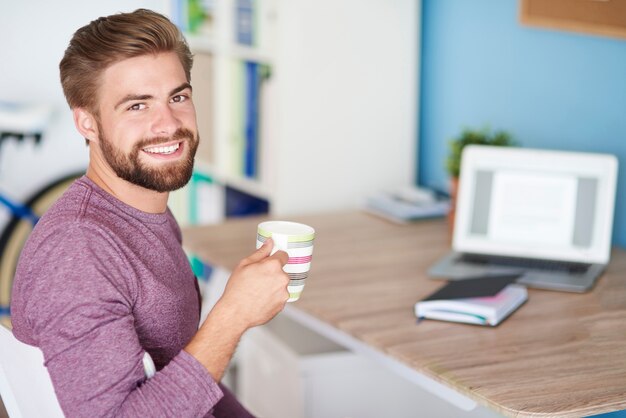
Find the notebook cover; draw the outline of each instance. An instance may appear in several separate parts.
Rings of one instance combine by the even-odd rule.
[[[422,300],[424,301],[459,299],[481,297],[489,297],[497,294],[508,285],[515,282],[519,275],[508,275],[506,276],[499,276],[472,278],[456,280],[448,283],[427,297]]]

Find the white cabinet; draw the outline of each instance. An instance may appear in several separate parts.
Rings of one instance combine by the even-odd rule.
[[[467,412],[431,394],[417,385],[399,376],[370,359],[347,350],[280,314],[267,325],[250,330],[244,337],[237,352],[236,383],[237,397],[252,413],[261,418],[371,418],[390,417],[399,418],[422,417],[441,417],[494,418],[500,415],[481,407]]]
[[[237,375],[237,394],[240,401],[258,417],[289,418],[394,417],[398,418],[415,416],[415,412],[422,408],[419,397],[413,396],[413,391],[418,389],[411,383],[391,374],[369,360],[343,348],[280,315],[266,326],[255,329],[246,335],[238,352]]]
[[[281,216],[290,214],[359,207],[367,195],[379,190],[413,183],[416,162],[420,1],[414,0],[253,0],[256,44],[244,47],[236,42],[238,0],[215,0],[212,9],[213,17],[210,34],[201,32],[187,36],[199,65],[192,76],[203,150],[199,152],[196,167],[222,184],[268,200],[270,214]],[[242,143],[242,91],[246,86],[243,62],[258,63],[270,69],[270,76],[260,86],[258,98],[259,124],[255,175],[245,175],[241,168],[247,144]]]

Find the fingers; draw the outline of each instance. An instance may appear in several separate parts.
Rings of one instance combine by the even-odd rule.
[[[270,255],[274,244],[272,239],[268,238],[263,244],[262,246],[249,256],[242,260],[240,264],[244,266],[255,263],[262,260]]]
[[[258,262],[268,257],[272,259],[278,260],[281,264],[282,267],[287,264],[289,258],[288,254],[284,250],[280,250],[271,256],[270,255],[274,245],[272,238],[268,238],[259,249],[241,261],[240,265],[244,266]]]

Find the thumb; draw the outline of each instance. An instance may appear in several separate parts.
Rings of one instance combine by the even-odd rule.
[[[274,244],[272,239],[268,237],[265,241],[261,247],[260,247],[254,252],[246,258],[242,260],[242,264],[247,265],[255,263],[269,256],[273,248]]]
[[[288,263],[289,259],[289,257],[288,253],[282,250],[279,250],[270,257],[270,258],[274,258],[278,260],[280,262],[282,266],[284,266]]]

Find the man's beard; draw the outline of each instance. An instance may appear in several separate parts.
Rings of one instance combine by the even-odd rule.
[[[159,192],[169,192],[181,188],[188,182],[192,175],[194,159],[198,144],[198,138],[188,129],[180,128],[170,137],[161,137],[145,139],[136,144],[128,155],[113,147],[113,146],[105,137],[101,126],[99,126],[100,138],[100,146],[104,159],[119,177],[131,183],[141,187]],[[139,158],[139,153],[146,147],[182,139],[186,139],[181,146],[190,148],[185,160],[168,163],[162,167],[151,167],[142,163]]]

